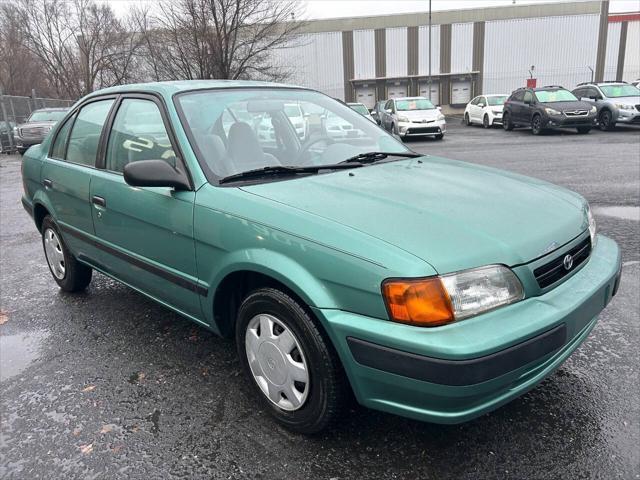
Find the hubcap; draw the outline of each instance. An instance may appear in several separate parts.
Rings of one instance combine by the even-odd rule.
[[[44,248],[46,257],[51,270],[57,279],[62,280],[65,275],[65,265],[64,256],[61,243],[58,236],[54,230],[50,228],[47,228],[44,233]]]
[[[304,354],[297,340],[291,331],[282,322],[272,315],[262,314],[254,316],[250,321],[245,334],[245,348],[252,375],[263,393],[269,400],[283,410],[292,411],[299,409],[304,405],[309,392],[309,374]]]

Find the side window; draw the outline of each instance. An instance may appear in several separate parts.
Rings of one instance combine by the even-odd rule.
[[[586,91],[586,89],[582,88],[577,88],[579,89],[575,89],[572,93],[579,99],[588,95]]]
[[[101,132],[106,119],[113,103],[113,99],[93,102],[82,108],[78,114],[69,138],[69,144],[67,150],[67,161],[89,166],[94,166],[98,149]]]
[[[524,91],[520,90],[520,91],[515,92],[510,99],[510,101],[515,101],[519,102],[523,101],[524,95]]]
[[[153,101],[140,99],[124,99],[119,107],[110,133],[106,154],[106,168],[111,171],[122,172],[126,164],[142,160],[164,160],[175,168],[176,158],[159,109]]]
[[[471,105],[477,105],[478,102],[480,97],[475,97],[471,102],[470,101]]]
[[[603,97],[602,96],[598,90],[594,87],[591,87],[588,89],[587,96],[593,99],[600,99]]]
[[[487,102],[486,97],[481,96],[479,97],[478,98],[478,106],[483,107],[487,105]]]
[[[532,103],[533,99],[533,95],[532,95],[531,91],[526,91],[524,94],[524,102],[529,104]]]
[[[393,102],[394,101],[390,100],[385,104],[385,110],[392,110],[393,106]]]
[[[58,131],[53,147],[51,155],[52,158],[60,159],[64,159],[66,145],[69,134],[75,114],[67,119],[63,126]]]

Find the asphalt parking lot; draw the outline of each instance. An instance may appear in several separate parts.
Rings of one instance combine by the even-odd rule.
[[[358,478],[420,479],[469,478],[640,478],[639,316],[640,260],[640,128],[582,135],[571,132],[534,137],[527,129],[512,132],[463,126],[451,119],[445,140],[413,140],[407,143],[416,151],[494,166],[557,183],[583,194],[593,207],[600,231],[618,241],[623,251],[624,270],[620,293],[603,313],[591,336],[555,374],[529,393],[494,412],[466,424],[451,426],[425,424],[353,406],[337,429],[309,439],[280,429],[259,407],[240,371],[233,343],[218,338],[124,286],[98,274],[84,295],[61,294],[49,274],[37,231],[21,205],[20,157],[0,155],[0,365],[1,424],[0,443],[0,477],[8,479],[67,478],[184,478],[335,479]]]

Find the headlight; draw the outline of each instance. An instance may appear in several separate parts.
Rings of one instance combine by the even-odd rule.
[[[620,104],[616,103],[615,106],[620,109],[625,110],[634,110],[635,107],[632,105],[624,104]]]
[[[442,325],[473,316],[524,299],[524,292],[521,283],[514,273],[503,265],[493,265],[442,276],[423,279],[395,279],[385,281],[382,286],[383,295],[391,319],[398,322],[427,327]]]
[[[590,113],[595,113],[597,112],[597,108],[596,106],[592,106],[590,110]]]
[[[550,115],[560,115],[561,113],[561,112],[552,108],[547,108],[549,107],[545,108],[546,113]]]
[[[445,120],[445,116],[442,114],[438,114],[437,119],[438,121]]]
[[[592,249],[595,245],[597,240],[597,227],[595,219],[593,215],[589,206],[587,206],[587,214],[588,226],[591,239]]]
[[[398,121],[401,122],[410,122],[409,118],[407,117],[402,116],[398,116]]]
[[[502,111],[498,109],[492,109],[492,113],[497,114],[503,113],[502,112]]]

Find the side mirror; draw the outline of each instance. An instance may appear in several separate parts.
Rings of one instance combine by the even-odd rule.
[[[477,106],[481,108],[484,108],[485,106],[485,104],[481,102],[482,103],[478,103]]]
[[[437,105],[439,106],[436,106],[437,110],[441,111],[442,110],[441,106]]]
[[[189,182],[185,174],[175,169],[166,162],[162,160],[144,160],[126,164],[124,168],[124,179],[126,183],[132,186],[143,187],[169,187],[178,190],[190,190]]]

